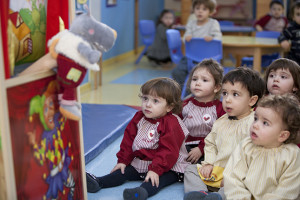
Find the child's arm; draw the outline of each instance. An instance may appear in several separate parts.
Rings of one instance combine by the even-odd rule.
[[[276,189],[271,191],[270,192],[265,194],[263,199],[265,200],[272,199],[297,199],[297,198],[300,193],[300,162],[300,155],[298,147],[293,149],[295,150],[293,151],[286,151],[286,156],[291,158],[289,164],[288,162],[284,163],[282,169],[279,171],[282,173],[281,176],[276,176],[278,177],[278,181]]]
[[[283,49],[287,51],[289,51],[290,47],[290,44],[289,40],[290,40],[292,35],[291,30],[288,29],[290,28],[286,28],[280,35],[278,39],[278,41]]]
[[[196,25],[193,20],[187,23],[189,24],[186,25],[186,29],[185,33],[183,37],[184,40],[188,42],[191,40],[192,36],[192,34],[193,26],[197,26]]]
[[[205,141],[204,153],[205,157],[204,161],[201,163],[204,165],[209,164],[213,165],[217,156],[218,152],[216,142],[216,138],[217,134],[215,130],[215,126],[213,126],[212,131],[206,136]],[[217,123],[217,122],[218,121],[214,122]]]
[[[268,14],[262,17],[258,20],[255,22],[254,27],[255,27],[257,31],[261,31],[263,30],[265,26],[271,18],[272,17]]]
[[[243,182],[246,176],[248,169],[246,161],[245,154],[242,148],[242,144],[239,144],[229,159],[227,164],[223,173],[224,179],[224,189],[227,199],[251,199],[251,194],[247,189]]]
[[[143,115],[141,111],[138,111],[129,123],[125,129],[123,139],[120,146],[120,151],[117,153],[118,163],[122,163],[126,165],[129,165],[134,158],[133,152],[132,148],[133,142],[137,134],[137,124],[143,116]]]
[[[205,36],[204,39],[207,41],[211,41],[213,39],[218,40],[222,40],[222,34],[219,22],[217,20],[213,20],[212,23],[212,25],[210,31],[209,36]]]

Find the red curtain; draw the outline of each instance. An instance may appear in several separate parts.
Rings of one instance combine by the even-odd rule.
[[[4,67],[5,77],[6,79],[10,77],[10,72],[8,56],[8,45],[7,28],[8,22],[9,4],[9,0],[1,0],[0,7],[1,28],[1,32],[3,49],[3,57]]]
[[[47,20],[46,27],[47,25],[46,32],[46,53],[48,52],[47,43],[49,39],[50,39],[59,32],[59,17],[61,17],[64,22],[66,30],[67,29],[69,28],[69,22],[68,1],[54,0],[49,0],[47,6]]]

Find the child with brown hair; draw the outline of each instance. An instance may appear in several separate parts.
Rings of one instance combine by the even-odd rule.
[[[222,107],[222,103],[220,100],[221,86],[223,75],[223,69],[218,62],[212,59],[205,59],[193,68],[193,69],[190,73],[187,85],[189,86],[189,89],[193,95],[193,96],[189,98],[184,101],[184,105],[182,113],[183,121],[189,131],[188,139],[187,137],[186,142],[186,146],[189,153],[187,160],[188,161],[194,164],[203,160],[204,154],[204,140],[205,138],[211,130],[214,122],[225,113]]]
[[[186,168],[184,176],[184,185],[185,195],[184,200],[217,199],[215,200],[225,199],[223,183],[223,171],[231,154],[235,148],[245,137],[249,136],[250,127],[254,119],[254,111],[251,110],[256,104],[259,99],[263,96],[265,84],[259,73],[249,68],[243,67],[239,67],[225,74],[223,79],[221,92],[223,96],[222,105],[226,113],[214,123],[211,131],[205,139],[204,155],[205,157],[204,161],[200,164],[194,165],[190,165]],[[218,192],[209,193],[208,189]]]
[[[193,7],[193,11],[196,17],[194,20],[190,20],[186,26],[186,31],[183,37],[187,43],[193,38],[203,38],[207,41],[210,41],[214,39],[218,40],[222,40],[222,35],[220,27],[219,22],[211,17],[215,11],[216,5],[216,0],[194,0],[192,5]],[[180,61],[178,65],[174,68],[172,72],[172,76],[179,84],[182,89],[186,78],[188,74],[187,58],[183,57]]]
[[[266,94],[281,95],[291,93],[295,94],[298,98],[300,101],[300,67],[295,61],[284,58],[281,58],[276,60],[272,63],[269,66],[266,70],[265,74],[266,90]],[[300,131],[296,140],[299,147],[300,147]]]
[[[224,173],[225,194],[227,199],[297,199],[300,193],[300,152],[298,147],[293,143],[300,128],[300,107],[299,102],[295,96],[289,94],[280,96],[269,95],[264,97],[259,103],[255,111],[254,120],[250,130],[250,137],[248,137],[240,143],[233,153],[226,166]]]
[[[128,125],[125,130],[124,136],[120,146],[120,150],[117,154],[118,162],[112,170],[110,174],[100,177],[95,177],[94,175],[87,173],[87,186],[88,192],[96,192],[103,188],[115,187],[121,185],[127,181],[136,181],[140,180],[144,182],[138,187],[130,189],[125,189],[123,193],[124,200],[144,200],[156,194],[163,188],[179,181],[183,181],[183,174],[188,162],[186,161],[187,153],[184,142],[188,132],[182,121],[176,114],[180,113],[182,109],[181,92],[179,85],[173,80],[169,78],[157,78],[148,81],[141,86],[140,95],[142,102],[142,111],[138,111]]]

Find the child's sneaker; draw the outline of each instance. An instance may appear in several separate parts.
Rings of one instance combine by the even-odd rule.
[[[184,200],[201,200],[205,198],[208,194],[204,191],[194,191],[190,192],[184,195]]]
[[[90,173],[86,172],[87,187],[87,191],[90,193],[94,193],[100,190],[101,188],[97,180],[97,177]]]
[[[146,200],[148,197],[148,193],[145,188],[140,187],[136,187],[136,188],[129,189],[125,189],[123,193],[123,196],[124,200]]]

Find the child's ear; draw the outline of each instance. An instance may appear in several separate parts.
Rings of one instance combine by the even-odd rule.
[[[220,91],[221,87],[221,85],[217,84],[219,85],[215,85],[214,93],[218,93]]]
[[[288,139],[290,135],[290,132],[286,130],[285,131],[281,131],[279,135],[278,140],[281,144],[282,143]]]
[[[209,16],[213,16],[216,12],[216,9],[214,9],[214,10],[210,12]]]
[[[257,103],[258,97],[257,95],[253,95],[255,96],[251,96],[249,101],[249,105],[251,108],[254,104],[255,106],[256,101]]]
[[[172,105],[167,105],[167,112],[169,112],[173,110],[174,106],[174,104],[170,104]]]

